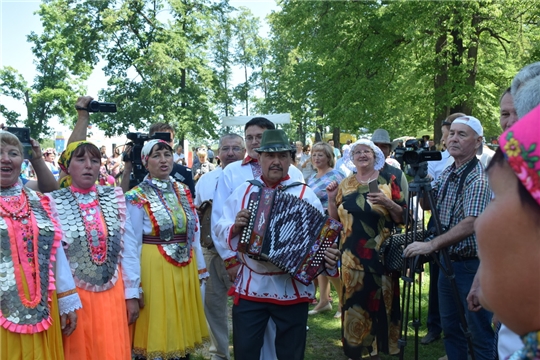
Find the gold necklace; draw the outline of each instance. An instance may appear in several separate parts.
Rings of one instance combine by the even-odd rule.
[[[357,173],[358,177],[356,178],[360,184],[367,184],[371,181],[375,179],[376,177],[373,179],[371,179],[371,175],[375,173],[376,171],[377,170],[373,170],[373,171],[369,173],[369,177],[367,181],[364,181],[358,178],[361,176],[359,173]]]

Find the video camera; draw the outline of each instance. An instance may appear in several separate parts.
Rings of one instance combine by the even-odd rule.
[[[138,132],[133,132],[126,135],[130,142],[125,145],[131,146],[131,151],[128,153],[124,153],[123,160],[124,162],[128,161],[132,163],[132,172],[130,175],[130,189],[142,182],[147,173],[147,172],[142,163],[141,156],[142,149],[146,141],[154,139],[159,139],[167,142],[171,142],[171,134],[168,132],[157,132],[150,136],[146,134]]]
[[[418,140],[414,139],[406,140],[405,147],[407,149],[403,155],[403,161],[408,164],[412,166],[418,166],[421,162],[431,161],[442,160],[442,155],[440,151],[429,151],[424,149],[419,146]]]
[[[32,148],[30,141],[30,129],[28,128],[11,127],[7,127],[3,129],[11,133],[17,137],[21,143],[23,148],[23,155],[24,159],[32,159],[33,155]]]
[[[87,109],[88,112],[117,112],[117,107],[115,103],[101,102],[100,102],[93,100],[88,104]]]

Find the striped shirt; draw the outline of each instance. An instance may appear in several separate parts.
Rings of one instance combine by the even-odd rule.
[[[333,181],[337,181],[338,185],[346,176],[339,170],[333,169],[319,178],[316,177],[316,174],[312,176],[307,180],[307,184],[315,193],[320,200],[322,204],[324,209],[327,210],[328,206],[328,196],[326,191],[326,187]]]
[[[437,199],[437,208],[442,225],[452,228],[468,216],[478,217],[485,209],[491,198],[491,193],[488,184],[487,177],[482,165],[479,161],[467,176],[460,194],[457,193],[461,177],[469,162],[468,162],[457,168],[455,163],[445,169],[438,178],[434,186],[434,193]],[[464,257],[477,257],[477,250],[476,237],[474,233],[457,244],[452,245],[449,249],[449,255],[458,255]],[[446,193],[442,199],[445,186],[447,186]]]

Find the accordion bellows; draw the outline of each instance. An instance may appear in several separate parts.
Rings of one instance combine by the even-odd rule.
[[[324,251],[335,242],[342,228],[341,223],[322,214],[317,208],[295,196],[276,189],[266,188],[261,188],[259,192],[251,193],[247,208],[251,214],[249,224],[243,230],[239,240],[238,251],[258,260],[267,260],[288,273],[295,279],[307,285],[324,270]]]

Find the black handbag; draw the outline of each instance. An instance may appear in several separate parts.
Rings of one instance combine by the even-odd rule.
[[[405,232],[391,235],[387,240],[382,243],[379,252],[379,259],[385,268],[389,271],[401,271],[403,268],[403,253],[405,246],[415,241],[424,241],[424,234],[421,227],[416,233],[413,231]]]

